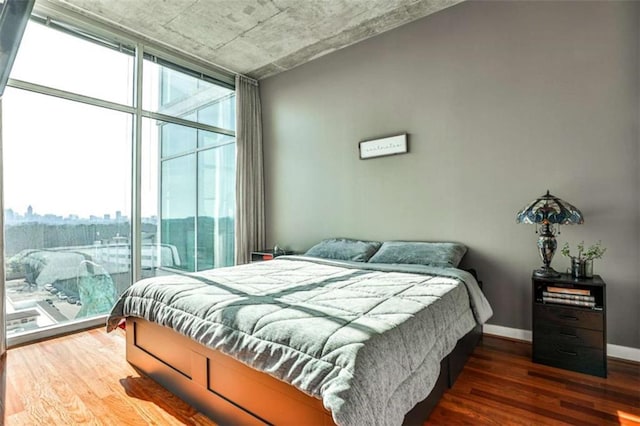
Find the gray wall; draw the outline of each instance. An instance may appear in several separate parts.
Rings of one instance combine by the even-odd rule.
[[[347,48],[261,82],[263,110],[268,242],[301,251],[324,237],[343,236],[367,239],[450,240],[463,242],[471,248],[462,265],[478,268],[495,311],[491,324],[522,329],[531,329],[530,273],[540,265],[533,226],[515,224],[516,211],[547,190],[579,207],[586,217],[585,225],[562,227],[558,243],[601,240],[608,249],[604,259],[595,263],[595,270],[608,282],[608,342],[640,349],[639,318],[640,201],[639,192],[639,29],[639,2],[467,2]],[[360,161],[357,149],[359,140],[408,131],[410,154]],[[552,266],[565,271],[569,262],[558,253]]]

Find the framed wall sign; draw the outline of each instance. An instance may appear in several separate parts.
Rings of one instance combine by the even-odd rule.
[[[407,138],[407,133],[402,133],[402,134],[380,138],[362,141],[359,144],[360,159],[366,159],[384,156],[394,155],[406,153],[408,152]]]

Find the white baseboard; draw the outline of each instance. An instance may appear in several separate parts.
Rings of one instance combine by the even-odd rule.
[[[483,329],[483,334],[492,335],[530,342],[532,341],[532,332],[529,330],[524,330],[512,328],[489,324],[484,324]],[[611,344],[607,344],[607,356],[640,363],[640,349]]]
[[[483,334],[493,335],[501,337],[504,337],[530,342],[532,341],[532,333],[531,331],[512,328],[494,325],[488,324],[483,324]]]
[[[640,349],[611,344],[607,344],[607,356],[631,361],[640,362]]]

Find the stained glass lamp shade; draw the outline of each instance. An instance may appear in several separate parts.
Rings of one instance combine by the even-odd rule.
[[[577,208],[559,198],[552,195],[548,192],[531,202],[526,207],[517,213],[516,218],[517,223],[540,225],[539,226],[538,250],[544,265],[533,273],[537,276],[544,277],[556,277],[560,275],[550,265],[552,259],[558,246],[555,237],[556,230],[555,226],[563,225],[580,224],[584,223],[583,215]]]

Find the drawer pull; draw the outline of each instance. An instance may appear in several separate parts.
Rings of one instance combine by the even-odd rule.
[[[578,338],[578,336],[573,334],[566,333],[560,332],[559,334],[564,337],[573,338]]]
[[[559,349],[555,350],[559,353],[572,356],[576,356],[579,355],[575,352],[570,351],[566,351]]]
[[[576,321],[580,319],[579,318],[574,316],[568,315],[559,315],[560,318],[570,320]]]

